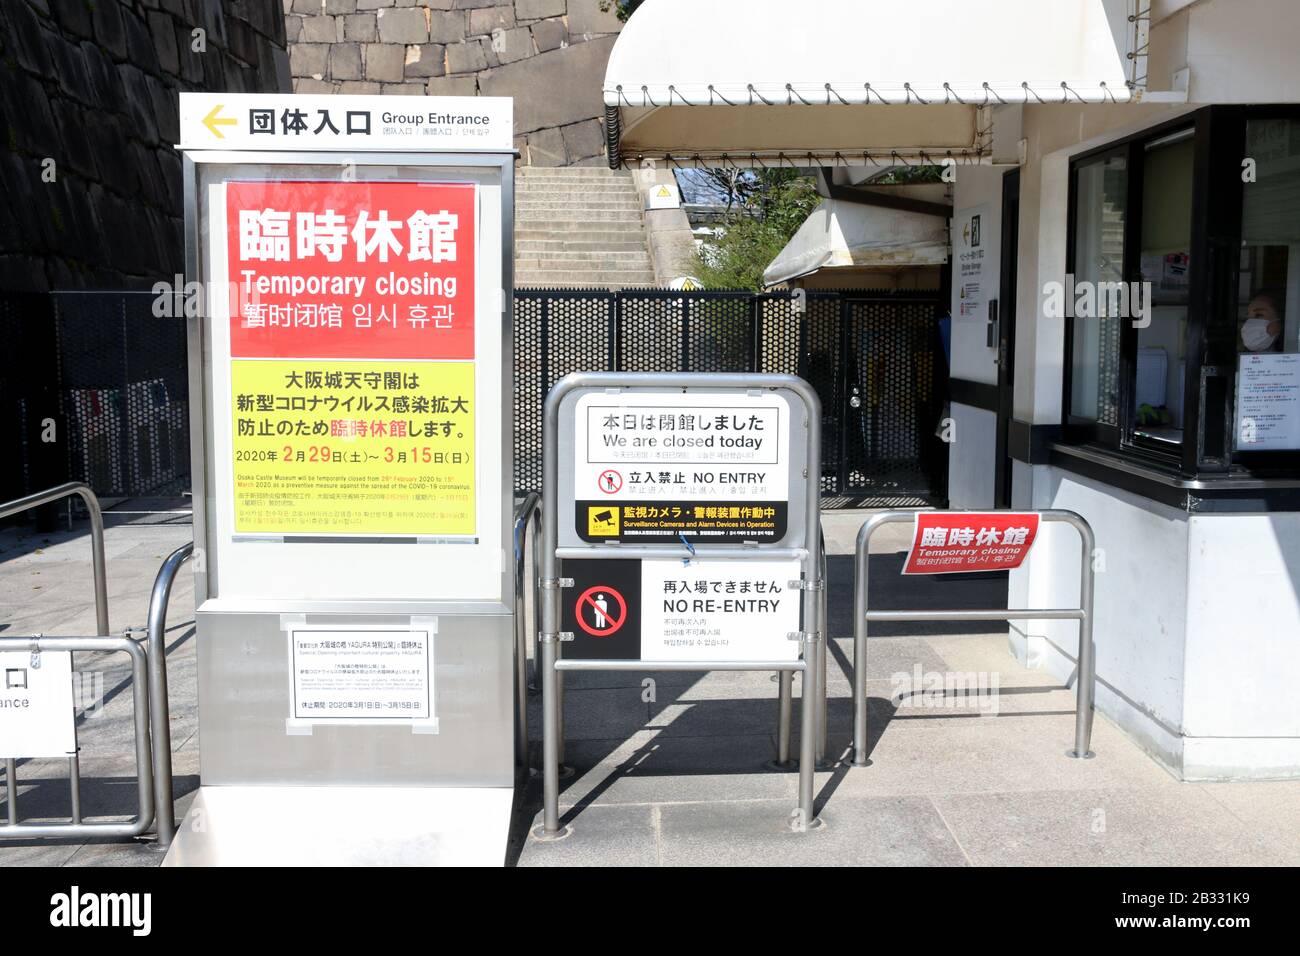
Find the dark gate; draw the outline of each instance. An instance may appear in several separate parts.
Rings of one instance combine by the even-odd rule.
[[[188,380],[185,319],[154,316],[155,295],[145,292],[62,292],[50,294],[0,294],[0,333],[7,347],[0,354],[0,436],[9,455],[0,480],[0,501],[69,480],[85,481],[101,498],[181,495],[190,488]]]
[[[946,498],[947,446],[936,436],[946,395],[946,373],[938,324],[940,305],[937,293],[851,292],[687,292],[671,290],[516,290],[515,298],[516,399],[515,404],[516,490],[537,490],[541,482],[541,408],[546,394],[558,379],[573,371],[746,371],[799,374],[815,386],[823,402],[823,492],[842,506],[941,502]]]
[[[946,497],[947,447],[935,436],[947,390],[938,325],[941,306],[936,293],[852,292],[695,292],[648,290],[517,290],[515,297],[515,487],[521,491],[541,488],[542,404],[553,383],[573,371],[749,371],[799,374],[815,386],[823,402],[823,492],[843,506],[940,502]],[[0,478],[0,501],[71,479],[87,481],[100,497],[169,496],[189,489],[189,430],[184,319],[154,317],[152,294],[113,292],[0,297],[0,333],[9,348],[0,353],[0,438],[12,453]],[[57,420],[57,441],[41,442],[43,422]]]

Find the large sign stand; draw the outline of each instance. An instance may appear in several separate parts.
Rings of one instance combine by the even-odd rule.
[[[543,824],[533,831],[538,840],[561,839],[571,831],[560,825],[561,676],[565,671],[748,670],[803,673],[806,688],[815,687],[820,634],[820,402],[810,385],[795,376],[752,374],[580,373],[564,377],[550,392],[545,406],[540,659],[543,700]],[[813,801],[817,718],[814,692],[803,694],[798,808],[792,814],[792,828],[803,832],[816,826]]]
[[[184,171],[193,451],[201,789],[166,861],[173,864],[503,862],[515,779],[512,524],[512,365],[510,320],[514,165],[512,105],[509,99],[181,94],[180,116]]]

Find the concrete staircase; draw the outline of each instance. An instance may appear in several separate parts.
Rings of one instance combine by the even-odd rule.
[[[515,288],[536,287],[616,288],[655,285],[655,272],[648,252],[640,197],[630,171],[588,167],[521,167],[516,180]]]

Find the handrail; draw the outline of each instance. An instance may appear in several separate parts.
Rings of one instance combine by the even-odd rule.
[[[157,841],[163,850],[170,846],[175,834],[169,700],[165,642],[166,620],[171,589],[180,566],[193,555],[194,543],[189,542],[174,551],[164,562],[155,579],[148,608],[147,631],[149,691]]]
[[[90,486],[80,482],[68,482],[24,497],[0,504],[0,519],[8,517],[74,495],[82,497],[90,516],[95,599],[98,636],[110,636],[107,596],[103,514],[97,498]]]
[[[870,610],[868,599],[869,540],[882,525],[913,520],[921,511],[890,511],[873,514],[859,529],[855,550],[853,695],[854,704],[853,766],[868,767],[866,709],[866,666],[867,624],[871,621],[915,622],[920,621],[986,621],[1030,619],[1074,619],[1080,621],[1077,671],[1075,744],[1066,756],[1084,759],[1093,757],[1090,746],[1093,722],[1096,678],[1093,637],[1094,589],[1093,553],[1095,548],[1095,536],[1086,519],[1072,511],[1057,509],[1036,511],[1042,521],[1069,524],[1078,534],[1082,550],[1079,604],[1077,608],[1017,609]]]
[[[541,523],[540,496],[537,492],[528,492],[515,508],[513,537],[515,561],[515,625],[516,631],[515,670],[516,742],[516,762],[526,773],[529,767],[528,755],[527,678],[528,625],[525,619],[525,557],[530,522],[534,527],[533,622],[532,632],[535,636],[540,630],[540,603],[537,599],[535,591],[539,567],[539,550],[536,543],[536,533]]]
[[[17,839],[62,839],[72,837],[132,839],[143,834],[153,822],[155,811],[150,769],[149,714],[150,694],[140,689],[149,682],[146,654],[137,642],[125,636],[119,637],[9,637],[0,637],[0,651],[124,652],[131,657],[132,667],[138,802],[138,814],[132,822],[85,824],[76,819],[70,824],[21,824],[17,822],[15,761],[7,758],[8,815],[9,825],[0,827],[0,840]]]

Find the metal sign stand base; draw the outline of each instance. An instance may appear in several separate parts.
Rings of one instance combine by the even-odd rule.
[[[201,787],[177,832],[162,866],[363,866],[386,865],[421,866],[502,866],[505,861],[514,791],[506,787],[462,787],[210,786]],[[339,826],[345,820],[358,821],[356,826]]]
[[[538,638],[541,662],[540,680],[543,699],[543,823],[533,830],[533,839],[549,841],[566,838],[572,827],[560,825],[559,785],[562,756],[562,672],[572,670],[742,670],[779,672],[778,764],[789,761],[792,680],[795,670],[803,673],[798,801],[790,827],[797,833],[815,829],[814,776],[824,719],[816,705],[824,683],[817,679],[824,662],[822,606],[825,580],[820,535],[820,402],[813,388],[796,376],[716,373],[575,373],[558,382],[546,399],[544,420],[542,569],[538,586],[543,620]],[[658,545],[642,547],[593,546],[582,550],[583,558],[650,557],[666,559],[782,557],[801,560],[802,580],[793,584],[801,590],[803,631],[788,636],[801,643],[800,661],[709,661],[663,662],[612,660],[561,660],[561,605],[562,581],[560,571],[560,554],[558,528],[560,407],[567,395],[584,388],[620,391],[637,387],[647,389],[786,390],[802,400],[806,438],[804,524],[804,548]]]

